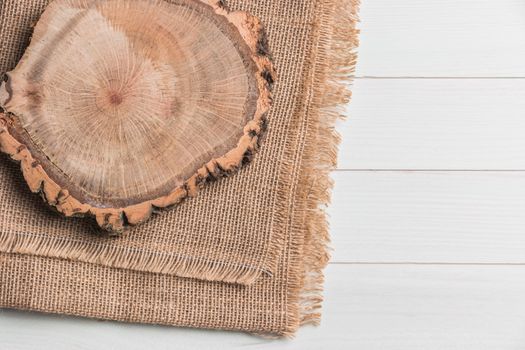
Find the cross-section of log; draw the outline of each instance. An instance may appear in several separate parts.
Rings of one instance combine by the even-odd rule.
[[[36,25],[30,45],[15,69],[7,74],[0,89],[0,105],[4,111],[0,116],[0,144],[2,151],[21,163],[24,176],[31,190],[41,194],[46,201],[66,216],[94,216],[101,228],[118,233],[129,225],[135,225],[147,220],[156,209],[172,206],[188,196],[193,196],[206,181],[233,172],[249,160],[259,145],[261,134],[265,128],[265,117],[271,101],[270,92],[274,74],[263,29],[258,19],[244,12],[227,12],[221,1],[187,0],[55,0],[49,5]]]

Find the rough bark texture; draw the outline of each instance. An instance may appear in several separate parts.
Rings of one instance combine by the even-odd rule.
[[[188,196],[194,196],[207,181],[229,174],[251,159],[265,129],[265,117],[271,102],[270,94],[274,73],[263,28],[258,19],[244,12],[227,12],[221,1],[189,0],[164,1],[156,0],[55,0],[48,7],[37,24],[29,47],[14,71],[8,73],[0,89],[0,105],[5,113],[0,113],[0,149],[19,162],[31,191],[41,194],[46,201],[66,216],[94,216],[101,227],[112,232],[120,232],[130,225],[136,225],[147,220],[156,209],[170,207]]]

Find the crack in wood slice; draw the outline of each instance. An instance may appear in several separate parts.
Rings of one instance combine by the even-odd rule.
[[[111,232],[121,232],[127,227],[145,222],[155,210],[173,206],[189,196],[195,196],[204,183],[232,173],[251,160],[266,128],[266,115],[271,103],[271,91],[275,75],[263,26],[258,19],[245,12],[229,12],[220,1],[188,0],[105,0],[55,0],[46,9],[35,27],[31,43],[15,69],[7,74],[0,88],[0,144],[1,150],[20,162],[24,177],[32,192],[41,194],[44,200],[66,216],[94,216],[100,227]]]

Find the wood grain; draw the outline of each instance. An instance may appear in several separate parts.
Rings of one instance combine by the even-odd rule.
[[[172,207],[188,196],[194,196],[206,182],[234,172],[250,160],[260,145],[259,137],[265,130],[266,117],[271,101],[270,91],[274,75],[264,30],[259,19],[245,12],[228,12],[221,1],[181,0],[172,3],[153,0],[126,1],[120,0],[56,0],[48,5],[35,27],[30,44],[16,68],[6,74],[6,82],[0,86],[0,105],[7,114],[0,114],[0,149],[21,163],[23,174],[32,192],[40,193],[47,202],[66,216],[93,216],[101,227],[109,231],[122,232],[127,226],[141,224],[160,208]]]

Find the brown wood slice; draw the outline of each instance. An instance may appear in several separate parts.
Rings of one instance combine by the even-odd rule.
[[[258,146],[271,100],[270,92],[274,74],[263,29],[258,19],[244,12],[228,12],[220,1],[188,0],[55,0],[49,5],[36,25],[31,43],[15,69],[7,74],[0,88],[0,105],[6,113],[0,114],[0,144],[2,151],[21,163],[24,176],[31,190],[40,194],[64,216],[94,216],[101,228],[118,233],[130,225],[136,225],[148,219],[156,208],[165,208],[178,203],[187,196],[193,196],[206,181],[233,172],[249,159]]]

